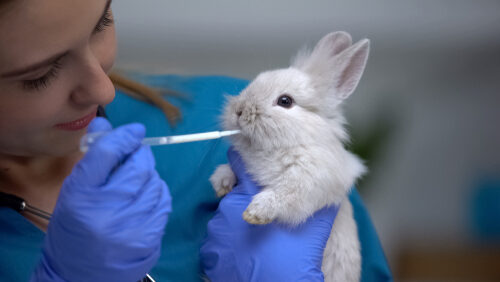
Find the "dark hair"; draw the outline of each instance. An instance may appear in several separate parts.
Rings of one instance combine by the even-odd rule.
[[[7,11],[14,2],[14,0],[0,0],[0,16]]]

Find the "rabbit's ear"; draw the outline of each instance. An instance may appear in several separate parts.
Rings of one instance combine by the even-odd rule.
[[[313,55],[315,53],[329,54],[331,56],[338,54],[343,51],[350,46],[351,46],[352,42],[351,36],[347,33],[343,31],[336,31],[338,32],[333,32],[325,36],[318,42],[313,51]]]
[[[307,69],[312,67],[316,64],[316,60],[322,61],[326,58],[330,58],[338,54],[350,46],[351,46],[352,42],[351,36],[347,33],[343,31],[336,31],[338,32],[333,32],[326,35],[317,43],[313,51],[311,52],[305,49],[298,53],[296,57],[292,60],[292,66],[301,69]]]
[[[364,39],[343,51],[339,54],[335,56],[334,65],[333,67],[334,83],[333,87],[338,98],[344,99],[354,92],[355,89],[358,84],[365,68],[369,52],[370,42],[368,39]]]

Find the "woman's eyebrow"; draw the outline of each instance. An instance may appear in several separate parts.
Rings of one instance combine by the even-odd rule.
[[[68,52],[69,51],[64,51],[64,52],[56,54],[42,61],[31,65],[27,67],[20,68],[20,69],[8,72],[0,75],[0,77],[4,78],[8,78],[20,76],[27,73],[33,72],[40,69],[51,65],[58,60],[65,56]]]

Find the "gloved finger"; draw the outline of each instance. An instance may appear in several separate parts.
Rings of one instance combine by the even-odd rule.
[[[228,150],[227,155],[232,171],[234,172],[239,182],[245,181],[249,181],[251,178],[248,174],[244,163],[242,159],[240,154],[231,146]]]
[[[136,226],[145,226],[144,230],[148,229],[152,233],[144,234],[152,237],[157,236],[162,237],[156,233],[163,232],[164,226],[167,221],[168,215],[172,209],[170,193],[166,184],[156,173],[145,185],[145,189],[142,189],[142,193],[137,198],[134,204],[137,210],[128,216],[126,222],[131,223],[136,221]],[[145,240],[148,238],[142,238]]]
[[[332,227],[337,214],[340,208],[340,205],[331,205],[323,208],[319,210],[312,215],[312,220],[314,220],[323,224],[326,224],[326,229],[331,229],[331,226]]]
[[[235,174],[237,179],[237,184],[230,193],[234,193],[248,195],[254,195],[258,193],[261,189],[261,188],[252,178],[248,173],[246,169],[245,165],[239,153],[235,151],[233,147],[230,147],[227,154],[229,162],[231,168]]]
[[[314,237],[318,245],[323,249],[326,245],[327,241],[330,236],[333,225],[337,214],[339,209],[339,205],[331,205],[323,208],[317,211],[309,218],[307,220],[305,224],[308,224],[312,234],[310,236],[312,242]]]
[[[157,196],[151,199],[150,204],[150,209],[153,210],[159,209],[163,212],[159,212],[169,214],[172,210],[172,204],[170,192],[166,182],[161,178],[156,170],[151,174],[153,174],[150,180],[150,186],[156,190]]]
[[[153,177],[145,185],[146,189],[142,189],[143,193],[139,195],[128,204],[116,210],[116,223],[113,227],[118,240],[128,240],[131,238],[136,238],[135,240],[142,245],[151,246],[156,245],[162,239],[166,223],[168,219],[168,215],[171,211],[171,197],[165,182],[158,177]],[[137,230],[143,230],[138,237]]]
[[[142,145],[137,148],[137,150],[131,153],[128,157],[116,171],[112,177],[120,179],[119,178],[125,175],[135,174],[139,174],[147,172],[150,173],[155,170],[155,159],[152,152],[150,146],[146,145]]]
[[[98,186],[106,183],[108,177],[117,166],[129,155],[141,146],[141,142],[145,135],[145,127],[141,124],[136,123],[122,126],[112,131],[98,139],[89,149],[89,150],[75,167],[72,174],[80,181],[91,186]]]
[[[304,224],[309,226],[304,226],[305,229],[308,230],[309,246],[313,251],[310,258],[312,261],[313,265],[316,265],[319,274],[320,273],[323,257],[323,252],[316,252],[313,250],[324,250],[327,244],[329,238],[331,234],[334,221],[339,209],[339,206],[332,205],[323,208],[312,215]]]
[[[144,242],[152,242],[159,232],[162,232],[167,218],[169,207],[168,205],[159,205],[164,193],[164,186],[152,180],[144,185],[143,192],[117,204],[112,215],[114,224],[107,227],[110,234],[115,234],[117,240],[125,240],[134,236],[128,232],[137,232],[138,229],[143,230],[143,234],[135,239]],[[151,238],[145,238],[146,235],[151,236]]]
[[[112,126],[108,120],[102,117],[97,117],[93,119],[90,124],[89,124],[87,133],[97,132],[101,131],[105,131],[104,132],[112,130]]]
[[[110,175],[108,183],[112,183],[117,185],[109,185],[109,189],[119,189],[119,192],[126,193],[138,193],[141,188],[152,178],[154,172],[155,162],[152,152],[149,146],[145,146],[143,145],[129,156],[122,165],[121,165]]]

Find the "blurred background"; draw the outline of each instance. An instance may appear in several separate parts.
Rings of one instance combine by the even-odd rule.
[[[250,79],[263,70],[286,67],[297,50],[304,45],[313,46],[324,35],[337,29],[349,32],[355,41],[364,38],[371,38],[371,52],[366,71],[357,90],[345,104],[353,141],[351,148],[366,159],[371,172],[358,186],[378,232],[391,267],[398,281],[500,281],[500,0],[459,0],[407,1],[389,0],[367,1],[300,0],[246,1],[215,0],[209,1],[163,0],[136,1],[120,0],[113,3],[119,42],[119,48],[116,69],[125,71],[166,74],[226,75]]]

